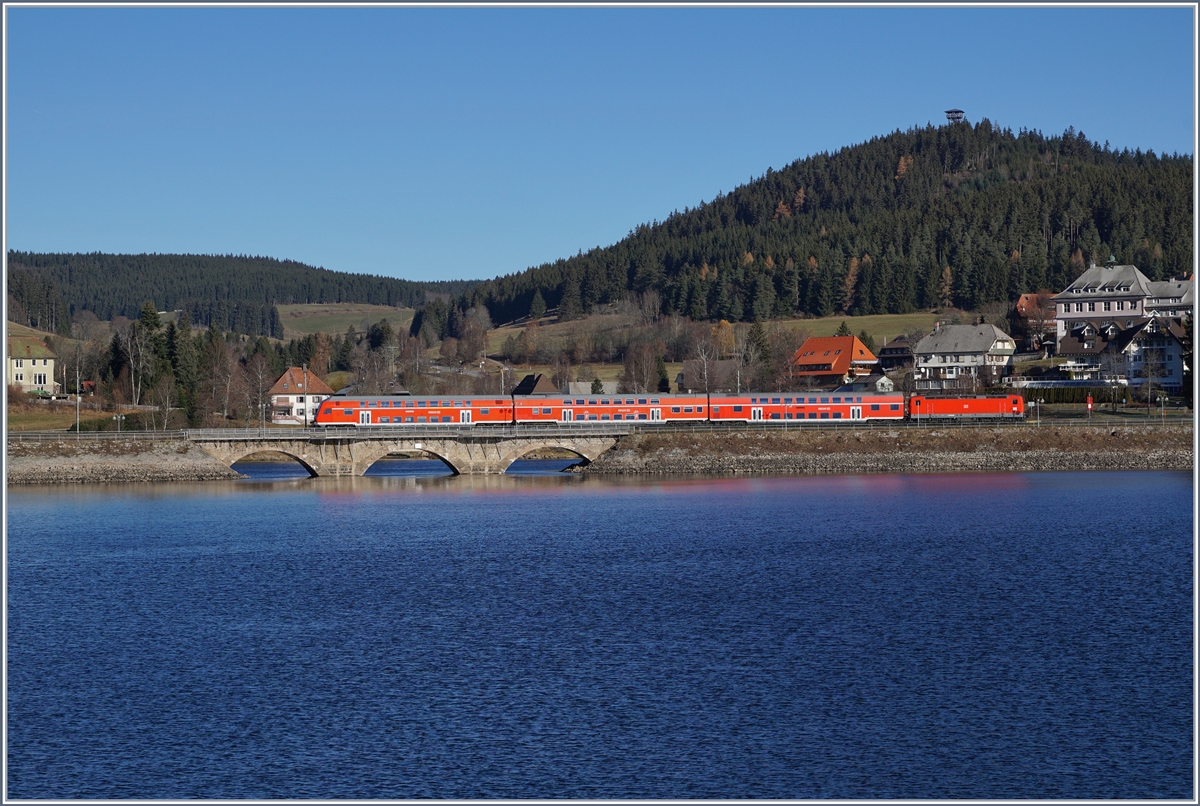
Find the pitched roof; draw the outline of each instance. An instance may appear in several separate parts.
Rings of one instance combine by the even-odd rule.
[[[1019,316],[1026,317],[1039,309],[1039,303],[1038,299],[1041,295],[1034,293],[1028,293],[1020,295],[1015,305],[1015,310]],[[1047,293],[1042,301],[1041,309],[1044,314],[1053,317],[1055,310],[1055,306],[1052,301],[1053,297]]]
[[[792,361],[796,368],[796,375],[847,375],[852,368],[867,371],[879,362],[876,356],[855,336],[809,337],[793,356]]]
[[[1097,355],[1109,348],[1121,352],[1146,331],[1157,335],[1163,332],[1178,341],[1185,335],[1184,328],[1176,322],[1167,319],[1139,317],[1131,320],[1095,319],[1079,320],[1068,334],[1059,339],[1057,351],[1058,355]]]
[[[1076,289],[1079,293],[1090,294],[1110,293],[1119,290],[1128,289],[1128,293],[1133,293],[1145,296],[1151,296],[1150,286],[1151,281],[1133,265],[1113,265],[1097,266],[1093,265],[1063,291],[1055,296],[1054,299],[1077,298]]]
[[[305,370],[300,367],[291,367],[281,376],[269,391],[270,395],[287,394],[331,395],[333,391],[316,373],[311,371],[307,373],[307,388],[305,388]]]
[[[538,394],[558,394],[561,392],[546,375],[542,373],[526,375],[518,385],[513,389],[512,394],[519,396]]]
[[[1148,283],[1149,291],[1152,297],[1163,299],[1180,299],[1180,304],[1188,305],[1194,302],[1194,282],[1190,279],[1177,279]]]
[[[55,353],[48,347],[42,339],[35,337],[11,336],[8,340],[8,358],[44,358],[51,359],[56,357]]]
[[[986,353],[994,350],[1002,352],[1006,350],[1010,353],[1015,351],[1015,343],[1011,337],[994,325],[983,324],[979,325],[949,325],[941,327],[919,341],[913,352],[922,354],[949,353]]]

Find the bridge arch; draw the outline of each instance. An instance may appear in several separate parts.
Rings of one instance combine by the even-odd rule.
[[[279,454],[291,459],[301,466],[310,476],[315,477],[320,475],[310,462],[303,457],[294,452],[273,447],[268,449],[260,447],[255,447],[248,450],[227,453],[222,459],[228,463],[230,467],[252,456],[260,454]]]

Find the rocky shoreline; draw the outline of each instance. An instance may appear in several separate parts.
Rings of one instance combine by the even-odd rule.
[[[1020,428],[923,430],[915,429],[792,432],[741,432],[718,434],[644,434],[623,438],[618,446],[592,463],[577,470],[586,474],[813,475],[1027,471],[1113,470],[1193,470],[1192,428],[1188,426],[1142,427],[1108,429],[1036,427]]]
[[[111,483],[202,481],[239,479],[245,477],[217,461],[197,446],[184,440],[149,442],[139,440],[98,442],[89,440],[64,439],[56,442],[9,442],[7,458],[7,483],[11,485],[32,484]]]

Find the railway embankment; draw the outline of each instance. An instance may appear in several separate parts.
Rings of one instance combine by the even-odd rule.
[[[1190,425],[1104,427],[1056,426],[1044,424],[1037,426],[985,428],[914,428],[910,427],[788,431],[754,431],[640,434],[623,437],[616,447],[578,471],[591,474],[825,475],[873,473],[1112,470],[1193,470],[1193,429]]]
[[[65,437],[59,441],[9,441],[7,448],[7,484],[100,483],[198,481],[238,479],[242,475],[222,464],[191,442],[181,439],[166,440],[124,439],[102,441]]]

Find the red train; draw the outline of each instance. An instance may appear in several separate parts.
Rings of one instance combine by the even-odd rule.
[[[569,395],[493,396],[334,396],[323,401],[315,417],[316,426],[412,426],[442,424],[517,424],[620,421],[673,422],[703,421],[718,422],[798,420],[809,421],[837,420],[860,421],[919,419],[1021,419],[1026,415],[1022,396],[938,397],[912,396],[907,403],[903,394],[807,392],[803,393],[762,393],[698,395],[676,394]]]

